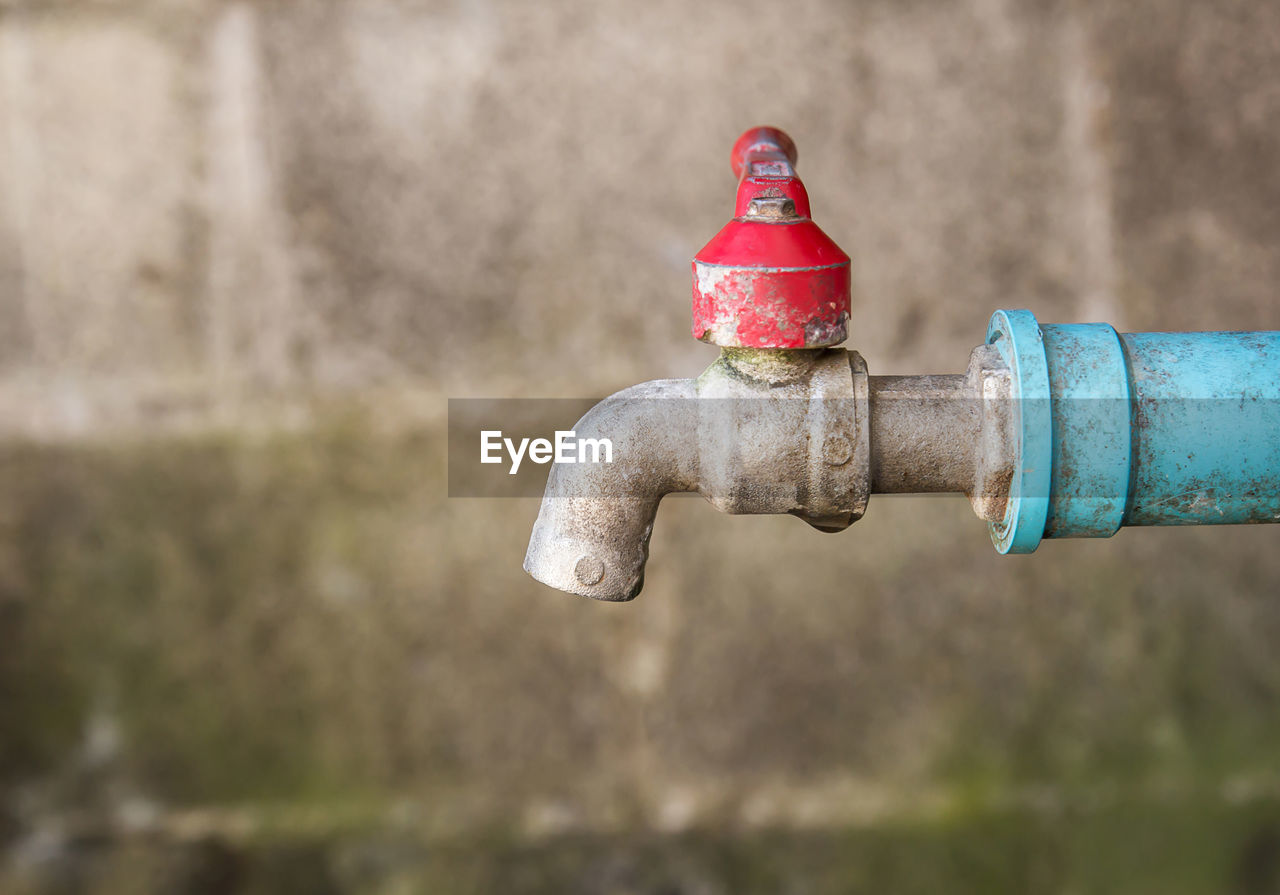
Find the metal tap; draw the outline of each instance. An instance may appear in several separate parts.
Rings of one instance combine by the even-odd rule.
[[[523,565],[533,577],[555,588],[603,600],[630,600],[640,591],[657,504],[667,492],[698,492],[725,513],[790,513],[825,531],[841,531],[864,514],[870,493],[965,493],[1000,553],[1032,553],[1043,538],[1112,536],[1121,526],[1280,522],[1280,332],[1118,333],[1108,324],[1040,324],[1030,310],[997,310],[962,374],[871,377],[859,353],[833,347],[846,339],[850,308],[850,258],[811,220],[809,196],[795,171],[796,146],[777,128],[754,128],[735,142],[730,161],[739,180],[734,217],[693,259],[693,335],[722,349],[719,358],[696,380],[658,380],[621,391],[590,410],[574,429],[584,437],[609,437],[617,450],[613,464],[553,466]]]

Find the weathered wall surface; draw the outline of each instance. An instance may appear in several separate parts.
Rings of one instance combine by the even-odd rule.
[[[962,500],[879,499],[851,532],[828,538],[788,518],[723,518],[697,500],[670,500],[659,515],[646,591],[634,605],[600,606],[542,589],[519,571],[535,502],[445,498],[445,398],[602,395],[642,379],[696,374],[712,355],[688,336],[688,258],[725,222],[732,196],[727,147],[745,126],[772,122],[795,136],[818,221],[855,259],[853,338],[875,372],[957,372],[995,307],[1031,307],[1043,321],[1107,320],[1129,330],[1280,328],[1280,10],[1266,2],[647,2],[3,2],[0,7],[0,664],[3,885],[18,891],[285,891],[389,891],[445,864],[437,891],[531,889],[524,844],[633,832],[748,836],[740,852],[574,840],[549,891],[780,891],[777,866],[870,849],[856,866],[805,879],[810,890],[938,891],[938,880],[977,891],[1090,888],[1113,864],[1157,891],[1255,889],[1280,873],[1274,831],[1280,725],[1280,558],[1273,529],[1127,531],[1111,541],[1047,543],[1033,558],[998,558]],[[1128,852],[1096,857],[1135,805],[1222,819],[1208,831],[1189,822],[1147,846],[1192,868],[1157,882]],[[499,842],[511,875],[468,857]],[[139,846],[153,833],[181,847],[172,860]],[[1029,811],[1028,826],[971,819]],[[668,878],[645,876],[656,855],[674,862]],[[852,827],[887,840],[826,840]]]

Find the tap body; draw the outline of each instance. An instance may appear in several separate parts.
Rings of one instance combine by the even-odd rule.
[[[621,391],[595,406],[573,428],[580,436],[609,438],[614,446],[614,463],[553,467],[523,566],[537,579],[560,589],[605,600],[630,600],[641,588],[648,543],[660,499],[672,492],[698,492],[721,511],[733,514],[794,513],[821,530],[842,530],[863,514],[869,492],[869,431],[867,427],[867,376],[860,355],[840,349],[728,350],[697,379],[653,381]]]

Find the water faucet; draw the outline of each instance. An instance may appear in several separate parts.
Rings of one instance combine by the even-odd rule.
[[[859,353],[835,347],[846,339],[851,307],[850,258],[812,221],[808,194],[796,173],[796,146],[782,130],[761,127],[742,134],[730,157],[738,184],[734,217],[693,259],[693,336],[722,349],[716,361],[696,379],[653,381],[621,391],[592,408],[574,428],[580,437],[609,438],[614,446],[613,463],[553,466],[523,566],[534,578],[555,588],[602,600],[630,600],[640,592],[657,505],[668,492],[697,492],[725,513],[790,513],[823,531],[842,531],[863,515],[872,493],[964,493],[1000,553],[1031,553],[1044,538],[1112,536],[1121,526],[1280,522],[1280,332],[1120,333],[1106,323],[1040,324],[1030,310],[996,310],[962,374],[872,377]]]

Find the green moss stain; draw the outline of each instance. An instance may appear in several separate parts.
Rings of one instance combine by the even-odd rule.
[[[156,444],[68,449],[9,448],[0,471],[0,500],[6,505],[0,604],[6,648],[0,661],[0,694],[8,695],[0,771],[15,778],[73,760],[94,704],[116,715],[124,733],[127,769],[165,799],[202,800],[284,795],[335,785],[348,789],[378,775],[354,760],[337,730],[346,713],[339,681],[351,671],[340,630],[359,622],[350,603],[366,602],[365,611],[379,616],[377,595],[387,591],[375,543],[394,536],[394,512],[435,484],[439,463],[415,436],[372,440],[352,424],[300,435],[250,439],[226,435]]]

